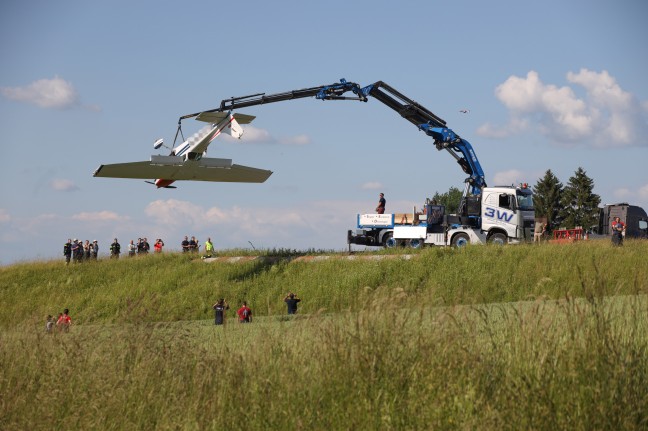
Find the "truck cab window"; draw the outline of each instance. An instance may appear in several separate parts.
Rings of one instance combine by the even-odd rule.
[[[499,207],[508,209],[512,209],[510,195],[506,194],[500,194],[499,197]]]

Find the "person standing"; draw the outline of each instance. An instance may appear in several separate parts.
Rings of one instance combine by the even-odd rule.
[[[146,237],[143,237],[141,241],[141,253],[144,254],[148,254],[150,249],[150,245],[148,242]]]
[[[48,315],[47,318],[45,328],[46,333],[52,333],[52,331],[56,322],[55,321],[52,315]]]
[[[226,316],[225,313],[229,308],[229,306],[225,300],[221,297],[212,307],[215,311],[215,325],[224,325]]]
[[[378,214],[384,214],[386,206],[386,200],[384,197],[384,193],[380,193],[379,196],[379,200],[378,205],[375,210]]]
[[[89,241],[90,240],[86,240],[83,247],[84,254],[83,259],[87,261],[90,260],[91,252],[91,245]]]
[[[213,244],[210,237],[208,237],[207,241],[206,241],[204,246],[205,250],[205,253],[204,258],[211,258],[213,253]]]
[[[189,245],[188,236],[185,236],[183,241],[181,243],[182,251],[185,252],[189,252],[190,250]]]
[[[92,259],[96,261],[98,256],[98,251],[99,249],[98,242],[97,240],[93,240],[93,242],[91,246],[91,255]]]
[[[297,305],[301,300],[301,299],[297,297],[298,296],[291,292],[284,298],[284,301],[287,305],[287,311],[289,315],[298,313],[297,312]]]
[[[623,246],[623,235],[625,231],[626,227],[624,223],[620,220],[620,217],[614,217],[612,225],[612,244],[616,246]]]
[[[136,254],[137,247],[134,243],[134,240],[130,240],[130,242],[128,245],[128,253],[129,257],[134,257]]]
[[[115,238],[113,243],[111,244],[110,249],[110,257],[116,259],[118,259],[120,254],[120,249],[121,247],[119,243],[117,238]]]
[[[246,301],[243,301],[242,306],[237,310],[237,314],[239,318],[239,322],[242,323],[250,323],[252,320],[252,311],[247,305]]]
[[[66,243],[64,244],[64,248],[63,253],[65,257],[66,265],[68,265],[71,259],[72,255],[72,244],[71,239],[68,239]]]
[[[156,239],[156,241],[154,245],[154,252],[157,253],[161,253],[164,245],[164,242],[160,239]]]
[[[199,245],[194,235],[193,237],[192,235],[191,240],[189,240],[189,251],[195,253],[197,253],[199,248]]]
[[[72,321],[69,315],[69,311],[66,307],[66,309],[64,309],[63,314],[59,315],[59,317],[56,323],[58,330],[64,332],[69,332],[69,329],[71,325]]]
[[[535,223],[534,232],[534,243],[536,242],[540,243],[546,231],[546,227],[547,227],[546,223],[544,223],[539,221]]]

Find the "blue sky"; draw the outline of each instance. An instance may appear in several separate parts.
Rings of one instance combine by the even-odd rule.
[[[0,122],[2,126],[0,166],[0,265],[37,258],[60,258],[66,238],[97,239],[104,254],[114,236],[123,244],[138,237],[163,238],[170,249],[179,249],[182,236],[211,237],[217,249],[240,247],[345,249],[347,229],[354,227],[356,214],[374,209],[380,191],[386,194],[388,211],[404,212],[452,186],[462,188],[465,175],[447,153],[436,151],[430,138],[375,99],[366,103],[295,100],[240,110],[258,117],[239,142],[220,138],[211,145],[208,156],[232,158],[236,163],[275,171],[265,184],[179,182],[177,190],[157,189],[142,181],[91,177],[99,164],[148,160],[157,137],[172,143],[180,115],[217,107],[221,99],[261,92],[273,93],[333,83],[344,77],[363,86],[382,80],[434,112],[474,147],[490,184],[527,182],[533,185],[550,168],[565,185],[579,167],[586,169],[604,203],[626,201],[648,208],[648,57],[646,53],[648,5],[645,1],[445,2],[432,1],[272,2],[251,0],[236,6],[221,1],[155,2],[7,1],[0,4]],[[191,120],[183,122],[185,137],[203,125]]]

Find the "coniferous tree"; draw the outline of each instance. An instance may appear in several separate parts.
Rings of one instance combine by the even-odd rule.
[[[549,230],[557,229],[562,221],[560,216],[561,208],[561,199],[563,191],[563,185],[549,168],[546,172],[543,178],[539,179],[537,183],[533,188],[534,195],[533,199],[536,218],[546,218]]]
[[[459,207],[463,193],[461,190],[453,186],[452,185],[448,191],[440,195],[437,191],[432,198],[437,204],[445,205],[446,209],[445,210],[447,214],[452,214],[456,213]]]
[[[594,181],[588,177],[583,169],[579,167],[574,176],[570,178],[562,193],[562,207],[561,215],[564,220],[564,225],[569,228],[580,226],[587,228],[594,225],[598,219],[598,206],[601,201],[600,196],[593,193]]]

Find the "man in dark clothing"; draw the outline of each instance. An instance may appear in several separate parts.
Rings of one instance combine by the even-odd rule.
[[[66,243],[64,244],[64,248],[63,253],[65,257],[66,265],[70,262],[72,254],[72,246],[71,239],[68,239]]]
[[[380,193],[379,198],[379,202],[377,207],[376,208],[376,212],[379,214],[384,214],[386,205],[386,201],[383,193]]]
[[[295,294],[291,292],[284,299],[284,301],[287,305],[287,310],[289,315],[292,314],[296,314],[297,312],[297,305],[301,300]]]
[[[111,244],[110,249],[110,257],[113,258],[117,259],[119,258],[120,250],[120,245],[117,238],[115,238],[113,243]]]
[[[96,241],[95,239],[91,245],[91,256],[93,260],[97,260],[98,252],[99,248],[97,239]]]
[[[82,261],[83,255],[83,246],[81,242],[76,239],[74,239],[72,245],[72,253],[75,263],[79,263]]]
[[[219,301],[214,304],[212,308],[215,310],[215,325],[223,325],[225,322],[225,311],[229,309],[229,306],[222,297]]]
[[[183,253],[184,252],[188,252],[190,251],[188,238],[186,235],[181,243]]]
[[[150,245],[147,240],[146,236],[145,238],[142,239],[141,244],[141,253],[146,254],[148,254],[150,249]]]

